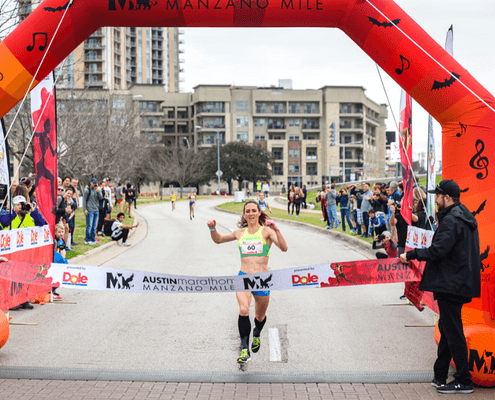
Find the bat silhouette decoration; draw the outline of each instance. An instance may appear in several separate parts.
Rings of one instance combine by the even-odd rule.
[[[63,11],[72,6],[71,1],[72,0],[69,0],[67,3],[62,6],[57,7],[55,8],[49,7],[45,7],[44,10],[50,12],[59,12]]]
[[[435,90],[444,89],[442,88],[450,87],[455,81],[461,77],[460,75],[455,73],[456,72],[452,72],[450,78],[446,79],[442,82],[436,81],[436,80],[433,82],[432,91]]]
[[[469,191],[469,186],[468,188],[460,190],[461,193],[465,193]]]
[[[489,254],[490,246],[487,246],[486,250],[481,254],[480,253],[481,268],[482,272],[483,272],[490,267],[488,266],[490,265],[486,265],[482,262],[488,257]]]
[[[487,200],[485,200],[478,208],[477,210],[472,212],[472,215],[475,216],[481,213],[484,209],[486,205]]]
[[[372,17],[368,17],[369,20],[375,25],[386,28],[387,27],[392,27],[399,24],[400,23],[400,19],[396,19],[391,21],[393,22],[389,22],[387,21],[381,22]]]

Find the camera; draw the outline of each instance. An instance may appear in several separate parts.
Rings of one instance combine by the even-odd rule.
[[[380,243],[381,242],[385,239],[385,235],[381,234],[379,235],[378,235],[377,239]]]
[[[4,184],[0,184],[0,201],[4,201],[6,198],[8,194],[8,189],[7,185]]]
[[[31,206],[28,204],[24,202],[20,203],[21,207],[21,211],[24,212],[30,212],[31,210]]]

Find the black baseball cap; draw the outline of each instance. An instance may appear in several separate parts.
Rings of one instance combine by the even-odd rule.
[[[429,190],[428,193],[441,194],[445,195],[449,195],[450,197],[459,198],[461,193],[460,189],[458,185],[455,181],[451,180],[442,180],[436,187],[434,190]]]

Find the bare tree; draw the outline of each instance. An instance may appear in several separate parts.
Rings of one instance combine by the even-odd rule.
[[[19,8],[24,7],[22,0],[0,0],[0,41],[4,39],[17,25],[19,21]],[[19,3],[22,5],[19,7]]]
[[[163,185],[163,182],[175,182],[180,186],[181,199],[183,195],[182,191],[184,187],[192,185],[200,185],[208,182],[213,178],[207,169],[205,152],[200,151],[195,153],[194,149],[190,149],[182,145],[176,145],[172,146],[156,146],[151,149],[149,161],[149,168],[153,173],[154,178]]]

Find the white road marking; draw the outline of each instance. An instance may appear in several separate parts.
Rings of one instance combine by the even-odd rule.
[[[281,349],[281,345],[279,336],[279,332],[278,328],[270,328],[269,330],[269,334],[270,356],[270,361],[282,362]]]

